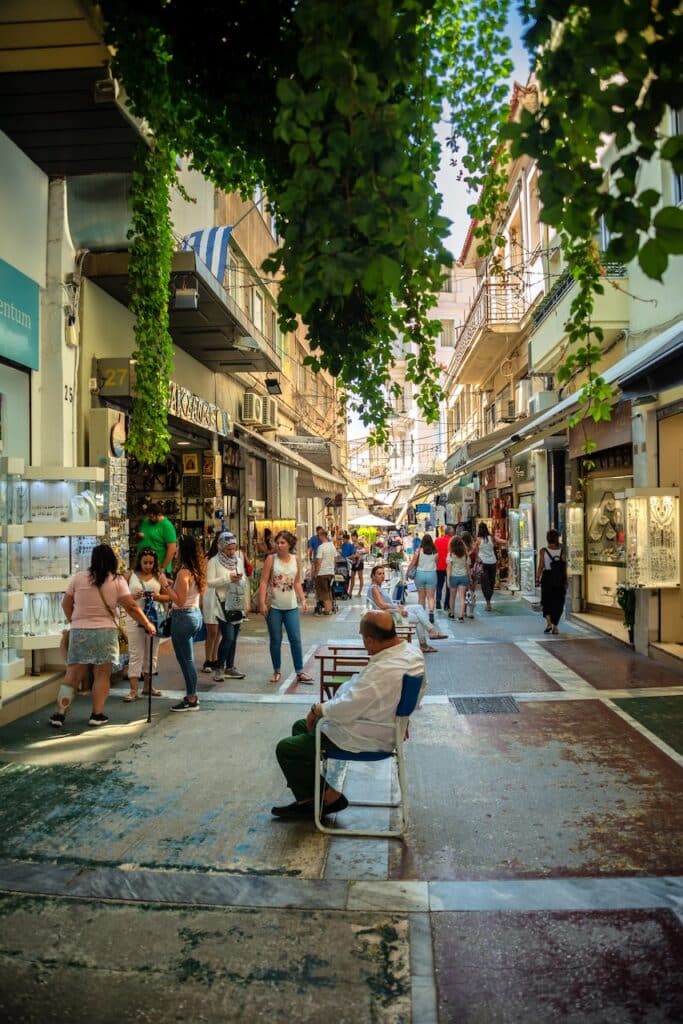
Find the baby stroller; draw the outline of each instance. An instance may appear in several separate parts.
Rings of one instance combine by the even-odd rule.
[[[332,612],[338,612],[338,600],[347,600],[349,596],[348,592],[350,573],[350,567],[348,559],[339,557],[335,561],[335,569],[331,587],[332,605]]]

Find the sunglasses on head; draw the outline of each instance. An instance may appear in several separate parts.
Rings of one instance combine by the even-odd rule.
[[[148,556],[156,557],[156,554],[154,550],[150,548],[143,548],[139,553],[139,557]]]

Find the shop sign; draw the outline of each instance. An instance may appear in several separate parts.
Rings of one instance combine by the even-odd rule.
[[[630,401],[622,401],[612,408],[612,418],[608,421],[591,422],[588,432],[590,438],[595,444],[595,450],[599,451],[624,445],[630,444],[632,440],[632,413]],[[579,425],[569,430],[569,454],[571,458],[579,458],[584,455],[583,446],[586,438],[583,427]]]
[[[534,481],[535,479],[535,462],[531,453],[527,453],[513,457],[513,473],[514,481],[519,485]]]
[[[0,356],[36,371],[39,365],[39,310],[40,292],[39,285],[4,261],[0,259]]]
[[[230,432],[229,414],[215,405],[201,398],[185,388],[171,381],[170,386],[169,414],[192,424],[217,433],[224,436]]]
[[[416,505],[416,510],[417,514],[430,514],[432,509],[431,503],[420,503]]]
[[[230,434],[232,427],[229,414],[224,410],[195,394],[188,389],[172,381],[169,384],[169,414],[186,422],[223,436]],[[135,363],[127,358],[99,359],[97,365],[99,384],[98,394],[101,398],[131,396],[135,394]]]

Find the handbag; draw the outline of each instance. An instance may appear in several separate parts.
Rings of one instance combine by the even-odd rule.
[[[128,638],[124,627],[119,618],[107,603],[103,595],[100,587],[98,585],[97,590],[104,605],[117,628],[118,633],[119,653],[122,655],[128,653]]]

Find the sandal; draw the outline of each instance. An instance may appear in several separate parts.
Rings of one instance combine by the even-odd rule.
[[[306,672],[303,671],[296,674],[296,682],[313,682],[313,677]]]
[[[438,649],[428,645],[422,646],[421,644],[420,649],[422,653],[438,653]]]
[[[162,691],[153,687],[150,694],[154,697],[158,697],[162,696]],[[143,690],[143,696],[149,696],[149,690]]]
[[[430,634],[429,639],[433,640],[450,639],[448,634],[437,633],[439,634]]]
[[[136,701],[140,699],[140,695],[138,691],[131,691],[130,693],[122,698],[123,702],[127,703]]]
[[[281,678],[281,674],[278,670],[277,672],[273,672],[273,674],[268,681],[272,683],[276,683],[280,682]]]
[[[464,621],[464,617],[463,616],[459,616],[458,619],[459,622],[463,622]]]

